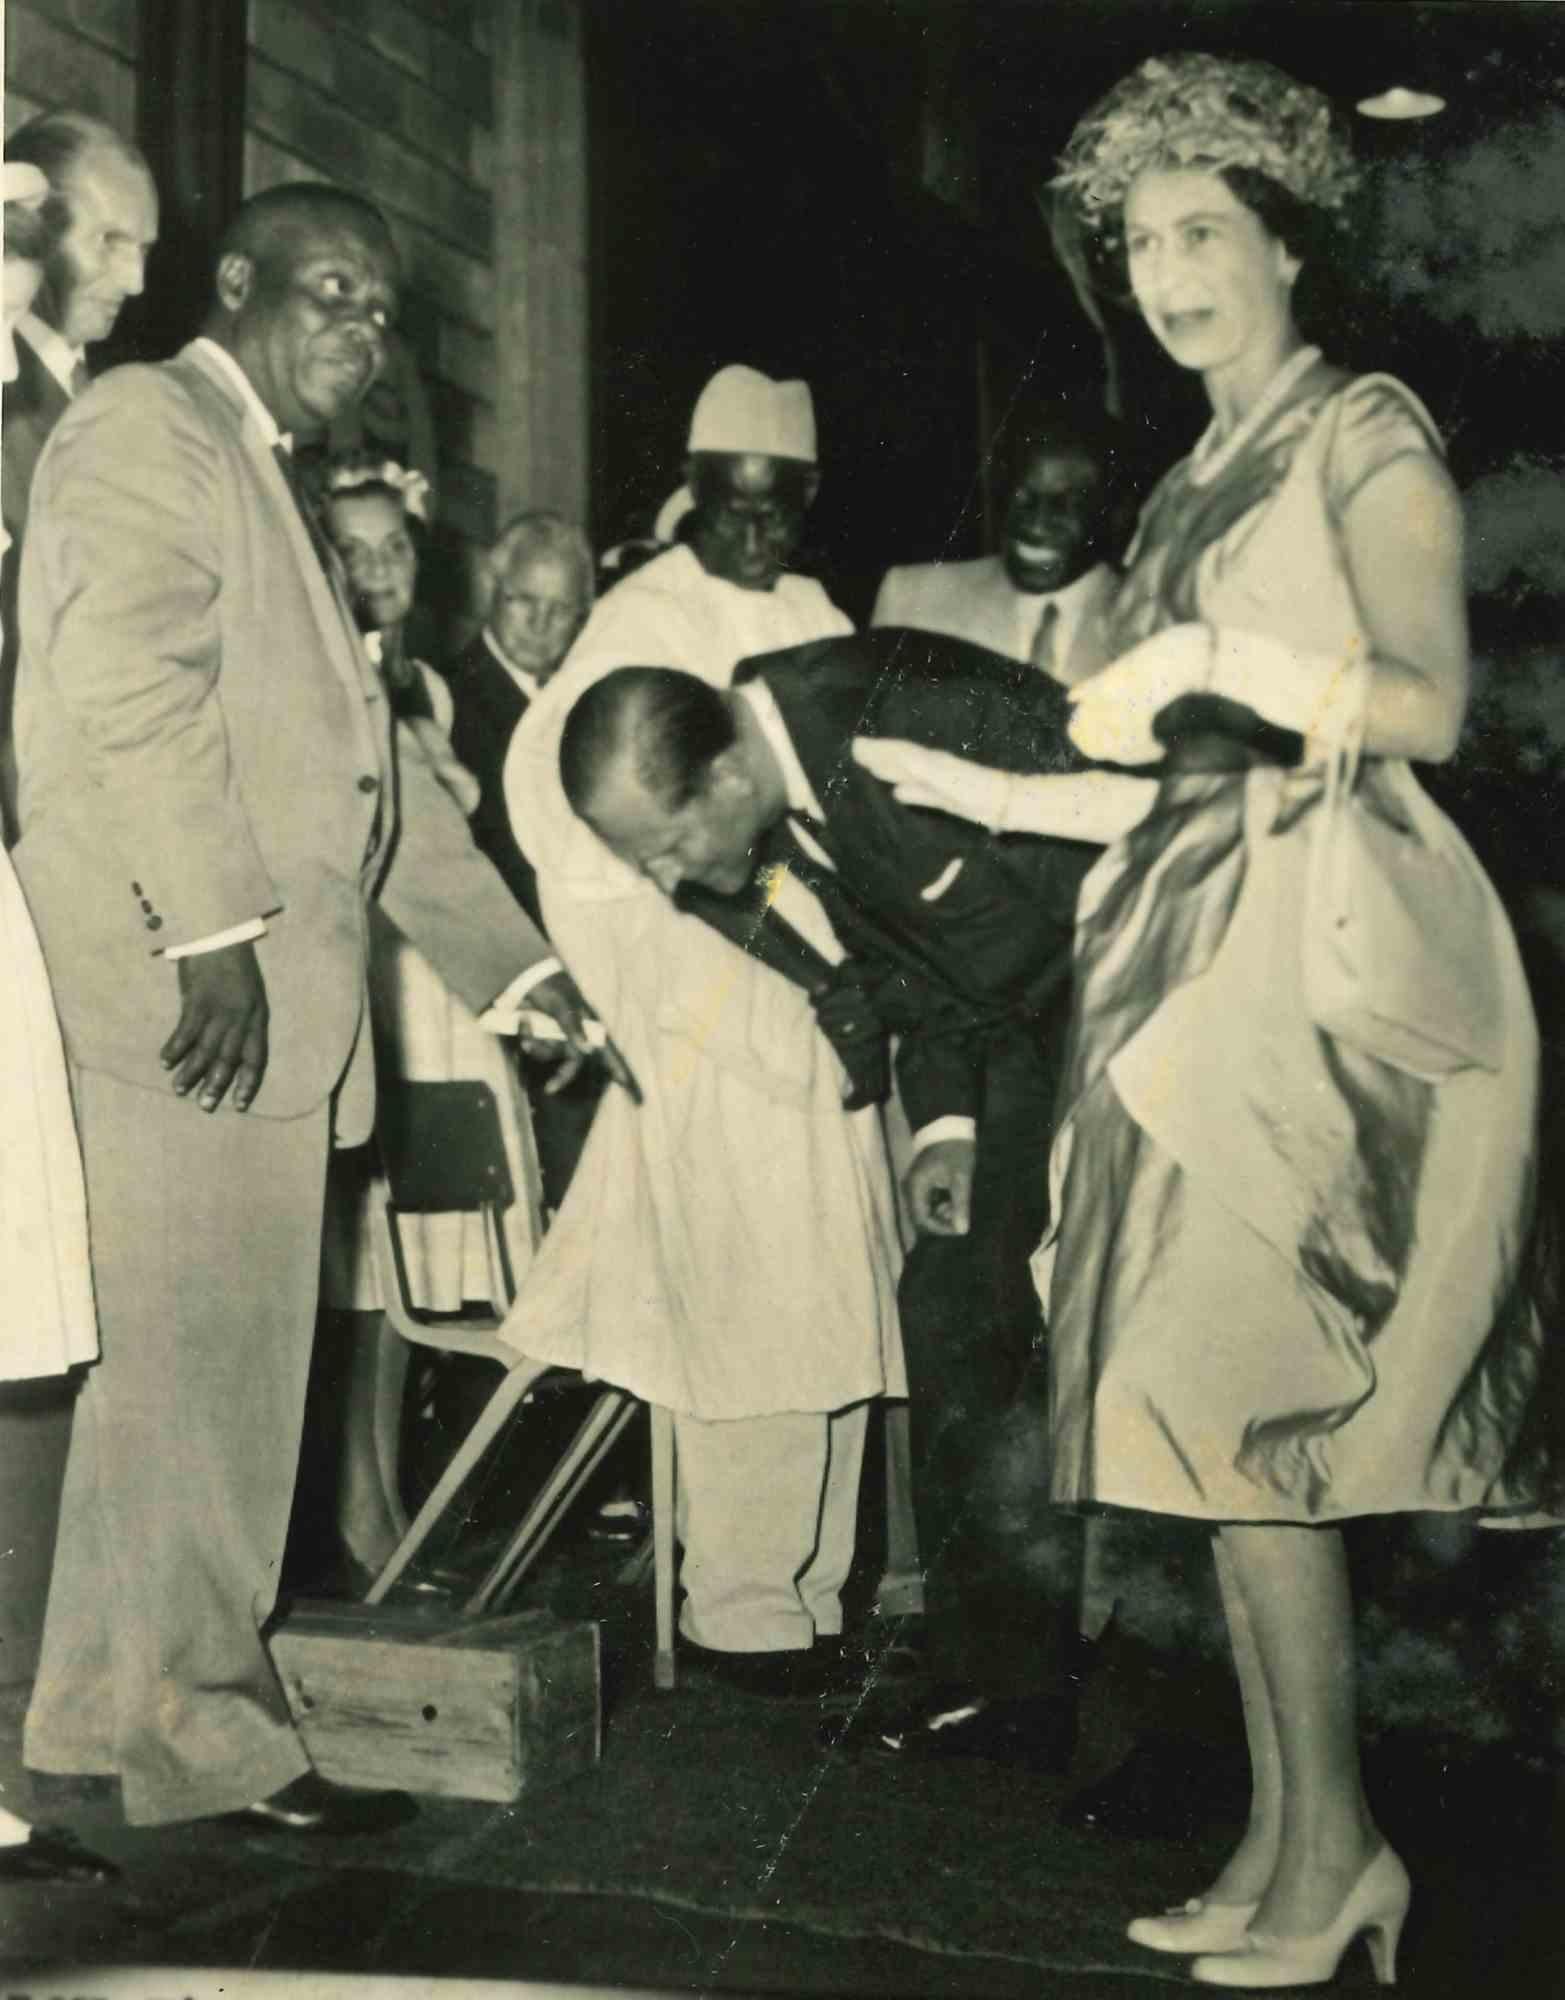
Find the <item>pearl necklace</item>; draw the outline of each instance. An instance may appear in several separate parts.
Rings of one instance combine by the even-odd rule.
[[[1257,432],[1294,385],[1321,357],[1320,348],[1307,345],[1298,350],[1276,371],[1247,414],[1225,437],[1219,437],[1215,417],[1190,454],[1187,469],[1189,484],[1200,487],[1207,485],[1230,463]]]

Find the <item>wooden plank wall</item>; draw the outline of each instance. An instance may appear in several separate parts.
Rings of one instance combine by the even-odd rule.
[[[431,401],[439,444],[442,521],[470,545],[492,534],[496,493],[495,288],[491,261],[492,97],[488,0],[248,0],[249,76],[244,184],[247,194],[288,179],[335,179],[375,199],[390,219],[409,277],[402,324],[416,351]],[[6,0],[6,130],[40,109],[69,104],[93,111],[134,135],[138,0]]]

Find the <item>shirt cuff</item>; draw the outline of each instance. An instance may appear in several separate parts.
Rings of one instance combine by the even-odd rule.
[[[912,1136],[912,1153],[914,1157],[929,1146],[950,1140],[959,1140],[976,1144],[976,1119],[967,1115],[951,1114],[936,1119],[922,1127]]]
[[[236,944],[253,941],[265,935],[268,928],[264,920],[257,917],[214,934],[183,944],[163,948],[161,955],[171,961],[210,953]]]
[[[530,966],[513,980],[478,1018],[478,1025],[492,1033],[510,1035],[517,1031],[517,1017],[528,993],[543,981],[565,971],[562,963],[556,956],[547,956]]]

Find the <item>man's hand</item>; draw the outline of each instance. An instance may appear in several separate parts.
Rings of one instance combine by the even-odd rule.
[[[571,976],[563,971],[551,975],[527,990],[526,1006],[550,1017],[561,1031],[564,1041],[541,1040],[524,1032],[518,1038],[525,1052],[536,1059],[559,1065],[544,1090],[551,1095],[567,1087],[589,1059],[600,1058],[609,1075],[640,1105],[642,1096],[631,1069],[612,1042],[606,1040],[599,1046],[589,1035],[587,1022],[596,1020]]]
[[[890,1094],[891,1082],[888,1037],[875,1009],[869,988],[867,970],[849,957],[837,967],[830,984],[810,995],[817,1020],[843,1067],[848,1084],[843,1101],[845,1109],[856,1110],[883,1103]]]
[[[200,1109],[215,1112],[232,1085],[234,1110],[245,1112],[261,1087],[268,1060],[268,1002],[254,944],[245,942],[176,960],[182,1007],[177,1025],[159,1053],[163,1066],[173,1072],[173,1087],[182,1097],[200,1086]]]
[[[916,1227],[921,1233],[948,1236],[964,1236],[969,1230],[972,1185],[977,1148],[974,1140],[948,1139],[929,1144],[917,1153],[904,1180],[904,1193]]]

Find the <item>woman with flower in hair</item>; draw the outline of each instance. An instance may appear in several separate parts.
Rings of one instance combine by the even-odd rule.
[[[1405,827],[1414,761],[1449,758],[1462,724],[1468,680],[1460,507],[1424,406],[1388,376],[1347,377],[1300,335],[1293,295],[1309,259],[1332,258],[1356,175],[1325,98],[1264,64],[1190,55],[1145,62],[1078,124],[1056,184],[1101,267],[1120,256],[1137,306],[1169,356],[1204,380],[1210,427],[1147,501],[1110,622],[1105,668],[1072,691],[1074,740],[1094,760],[1157,773],[1015,778],[905,747],[863,746],[861,757],[907,799],[1020,833],[1095,835],[1109,843],[1078,905],[1075,1020],[1053,1170],[1055,1231],[1049,1301],[1054,1498],[1067,1505],[1178,1515],[1210,1523],[1252,1756],[1252,1809],[1237,1851],[1190,1903],[1129,1927],[1139,1945],[1194,1955],[1198,1981],[1247,1988],[1321,1983],[1361,1934],[1387,1983],[1409,1898],[1408,1875],[1373,1823],[1360,1780],[1348,1577],[1340,1523],[1370,1513],[1525,1511],[1537,1471],[1517,1446],[1540,1339],[1521,1271],[1530,1201],[1537,1037],[1513,942],[1496,898],[1452,828],[1443,829],[1499,1025],[1441,1072],[1401,1064],[1315,1019],[1305,977],[1307,932],[1330,914],[1311,894],[1310,855],[1341,804],[1326,805],[1326,773],[1337,753],[1363,749],[1353,809]],[[1430,924],[1410,969],[1438,989],[1451,943]]]
[[[450,749],[452,698],[442,676],[409,654],[404,637],[416,594],[421,540],[428,524],[429,488],[423,475],[372,453],[351,450],[328,459],[321,474],[319,507],[327,535],[340,556],[370,652],[400,723],[399,752],[424,755],[466,816],[477,805],[479,786]],[[389,1556],[407,1525],[399,1491],[398,1446],[407,1361],[404,1343],[383,1328],[370,1237],[372,1207],[385,1193],[363,1160],[338,1162],[328,1216],[323,1293],[326,1306],[350,1320],[344,1447],[339,1460],[337,1524],[346,1581],[360,1595]],[[493,1090],[518,1198],[504,1220],[513,1272],[522,1273],[530,1262],[541,1228],[539,1180],[530,1124],[501,1038],[486,1031],[426,960],[371,906],[370,994],[378,1073],[392,1089],[396,1079],[435,1081],[478,1078]],[[477,1220],[455,1216],[410,1217],[402,1235],[414,1302],[438,1311],[460,1311],[464,1300],[489,1295],[488,1255]]]

